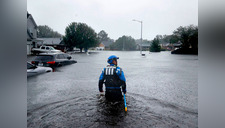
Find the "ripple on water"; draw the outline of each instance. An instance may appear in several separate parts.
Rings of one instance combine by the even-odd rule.
[[[124,105],[123,101],[119,102],[110,102],[106,101],[105,97],[100,95],[95,95],[84,97],[76,97],[69,99],[48,104],[42,106],[28,111],[27,115],[28,117],[28,127],[85,127],[193,127],[197,127],[197,121],[198,115],[197,111],[174,104],[156,99],[133,93],[128,93],[126,97],[127,101],[128,112],[124,112]]]

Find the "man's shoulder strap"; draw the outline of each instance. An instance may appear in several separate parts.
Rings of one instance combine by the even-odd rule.
[[[122,68],[118,67],[116,69],[116,73],[120,76],[122,73]]]
[[[104,74],[107,75],[114,75],[116,67],[117,66],[107,66],[105,69]]]

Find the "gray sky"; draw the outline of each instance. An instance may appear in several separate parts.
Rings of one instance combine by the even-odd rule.
[[[124,35],[132,37],[136,39],[140,39],[141,35],[141,25],[139,22],[131,21],[134,19],[143,21],[143,39],[152,40],[157,34],[164,35],[172,34],[179,26],[187,26],[191,24],[198,25],[198,0],[27,0],[27,9],[29,13],[31,13],[38,26],[39,25],[47,25],[56,31],[64,35],[65,33],[65,28],[72,22],[80,22],[85,23],[89,26],[94,29],[96,33],[97,33],[103,30],[107,33],[109,37],[115,40]]]

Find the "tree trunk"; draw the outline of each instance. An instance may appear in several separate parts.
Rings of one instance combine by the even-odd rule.
[[[82,49],[84,48],[80,48],[80,53],[82,53]]]

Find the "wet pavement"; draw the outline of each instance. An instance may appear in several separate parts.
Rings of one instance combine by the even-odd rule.
[[[145,58],[141,56],[139,51],[124,52],[122,51],[103,51],[88,54],[71,54],[72,58],[78,61],[78,63],[58,68],[53,72],[48,73],[28,78],[27,81],[27,127],[44,127],[48,128],[63,127],[92,127],[129,127],[133,128],[146,127],[158,127],[162,128],[175,127],[198,127],[198,56],[192,55],[173,55],[168,52],[154,53],[142,52],[146,54]],[[98,81],[101,71],[107,64],[107,58],[113,54],[119,56],[118,64],[124,71],[127,82],[127,91],[126,98],[128,111],[124,112],[124,102],[107,102],[104,96],[101,96],[98,90]],[[33,57],[28,57],[27,61],[31,61]]]

